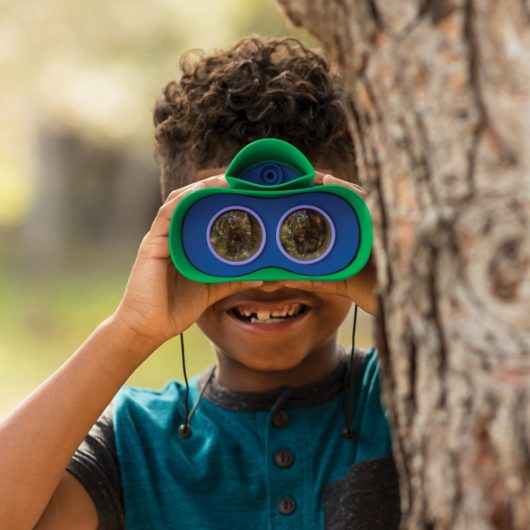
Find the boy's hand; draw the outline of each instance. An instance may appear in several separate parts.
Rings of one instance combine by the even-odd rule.
[[[151,228],[142,241],[123,296],[118,308],[112,318],[114,322],[130,332],[137,338],[146,340],[156,347],[191,326],[209,306],[221,299],[244,289],[259,287],[263,282],[257,281],[204,284],[191,281],[178,273],[170,259],[168,240],[170,221],[175,207],[183,197],[196,190],[206,186],[227,187],[227,182],[223,176],[214,176],[192,184],[171,192],[159,210]]]
[[[330,294],[334,294],[346,297],[350,299],[368,313],[374,314],[376,306],[375,296],[376,282],[376,271],[373,257],[371,257],[365,267],[357,274],[353,277],[345,280],[336,282],[328,281],[305,281],[291,280],[284,282],[285,286],[299,289]],[[365,191],[359,186],[334,177],[331,175],[317,172],[316,176],[314,180],[315,184],[336,184],[351,188],[364,199],[367,195]]]

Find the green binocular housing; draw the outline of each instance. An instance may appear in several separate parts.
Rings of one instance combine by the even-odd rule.
[[[233,159],[224,173],[229,187],[205,187],[186,195],[176,206],[170,223],[169,246],[171,259],[178,272],[196,282],[211,283],[246,280],[319,280],[338,281],[354,276],[366,265],[372,249],[373,235],[371,218],[364,200],[347,185],[314,185],[315,170],[304,154],[291,144],[278,139],[266,138],[249,143]]]

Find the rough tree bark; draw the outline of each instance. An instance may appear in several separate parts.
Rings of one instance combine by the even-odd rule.
[[[384,402],[391,418],[395,455],[401,480],[403,529],[530,529],[530,38],[530,2],[520,0],[279,0],[290,19],[313,33],[343,73],[350,128],[356,147],[360,179],[371,193],[370,206],[374,216],[380,296],[379,323]]]

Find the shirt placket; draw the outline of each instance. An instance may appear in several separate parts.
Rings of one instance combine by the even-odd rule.
[[[282,406],[271,412],[268,418],[269,425],[267,431],[267,461],[270,497],[269,502],[270,524],[271,530],[294,529],[303,529],[304,515],[304,477],[303,473],[304,465],[303,441],[297,435],[297,425],[296,414],[291,410]]]

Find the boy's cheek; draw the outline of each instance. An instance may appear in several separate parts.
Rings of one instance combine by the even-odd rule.
[[[215,304],[214,305],[207,307],[207,308],[196,321],[197,325],[202,329],[203,326],[208,326],[208,322],[211,322],[213,317],[215,316],[214,306]]]
[[[230,325],[230,317],[223,311],[219,310],[215,303],[206,309],[197,320],[196,323],[200,330],[206,335],[208,339],[216,344],[224,338],[226,337],[227,333],[226,325]]]
[[[211,341],[215,343],[217,339],[217,335],[215,331],[219,326],[215,324],[214,317],[215,313],[213,311],[212,307],[208,307],[205,311],[198,319],[196,322],[197,325],[204,335]]]

